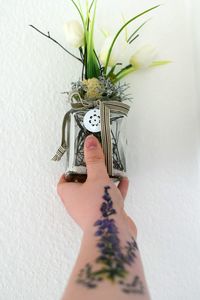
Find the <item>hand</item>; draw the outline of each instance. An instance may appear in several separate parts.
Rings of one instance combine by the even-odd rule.
[[[116,218],[122,222],[124,226],[127,226],[132,235],[136,238],[137,229],[133,221],[127,215],[124,209],[124,202],[128,189],[129,182],[127,177],[122,178],[117,187],[109,177],[106,169],[103,151],[101,145],[96,137],[91,135],[85,139],[84,148],[84,153],[87,170],[87,180],[83,183],[70,182],[70,177],[65,178],[64,173],[57,184],[57,191],[63,203],[69,214],[84,231],[89,228],[91,228],[100,215],[100,207],[102,203],[102,198],[104,191],[104,187],[108,185],[110,186],[109,193],[113,202],[113,206],[117,212]]]

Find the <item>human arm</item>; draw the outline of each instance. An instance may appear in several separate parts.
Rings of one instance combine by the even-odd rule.
[[[108,176],[105,165],[103,152],[100,144],[94,136],[90,136],[85,139],[84,152],[88,175],[85,183],[67,182],[63,175],[58,184],[58,192],[68,212],[75,221],[83,230],[83,236],[79,254],[62,299],[65,300],[77,300],[81,299],[86,300],[94,299],[99,300],[103,298],[116,300],[133,299],[149,300],[150,299],[138,247],[136,241],[136,227],[132,220],[126,214],[124,208],[124,200],[126,196],[128,188],[128,178],[123,178],[117,187]]]

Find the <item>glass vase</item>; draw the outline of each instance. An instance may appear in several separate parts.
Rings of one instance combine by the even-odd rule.
[[[97,132],[92,132],[87,129],[84,125],[84,118],[85,114],[90,110],[86,109],[84,110],[77,110],[70,114],[70,119],[66,133],[66,141],[69,146],[67,150],[66,157],[67,161],[65,175],[71,177],[73,181],[77,181],[84,182],[87,177],[87,171],[85,162],[84,157],[84,141],[87,136],[91,134],[97,137],[101,144],[101,131]],[[117,181],[126,174],[126,153],[127,147],[126,130],[127,116],[120,113],[112,112],[110,114],[110,128],[111,132],[112,154],[112,174],[108,174],[113,181]]]

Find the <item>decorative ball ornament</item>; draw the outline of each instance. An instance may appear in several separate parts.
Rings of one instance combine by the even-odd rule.
[[[91,132],[100,132],[101,130],[100,112],[100,110],[96,108],[88,111],[85,115],[83,121],[83,123],[86,129]]]

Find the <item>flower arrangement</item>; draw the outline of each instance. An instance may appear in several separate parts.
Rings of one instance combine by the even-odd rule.
[[[67,150],[67,159],[68,163],[66,174],[70,174],[75,178],[86,178],[86,171],[84,159],[83,148],[84,140],[87,135],[92,133],[98,138],[102,145],[105,156],[105,160],[110,177],[117,178],[123,176],[126,171],[126,164],[121,132],[122,124],[127,117],[130,106],[124,103],[131,98],[127,93],[128,83],[121,83],[121,80],[128,75],[141,69],[150,67],[159,66],[168,63],[168,61],[156,61],[156,51],[150,46],[144,46],[132,55],[125,66],[121,62],[116,52],[115,46],[118,39],[122,32],[127,31],[127,27],[132,24],[138,19],[159,7],[159,5],[154,6],[138,14],[125,22],[117,31],[114,36],[107,36],[101,51],[96,50],[94,40],[95,22],[97,7],[97,0],[90,1],[85,0],[85,9],[83,10],[79,1],[70,0],[79,14],[80,20],[71,20],[65,24],[66,39],[69,46],[77,49],[78,55],[74,54],[52,38],[49,32],[46,34],[31,24],[30,26],[51,40],[58,45],[66,52],[77,60],[82,64],[82,71],[78,81],[71,83],[71,90],[68,94],[70,103],[72,108],[66,113],[63,120],[61,145],[52,160],[59,161]],[[148,22],[146,20],[138,27],[134,29],[130,35],[126,34],[127,38],[124,42],[124,47],[131,47],[134,42],[139,36],[140,29]],[[67,125],[68,129],[67,134],[65,129]]]

